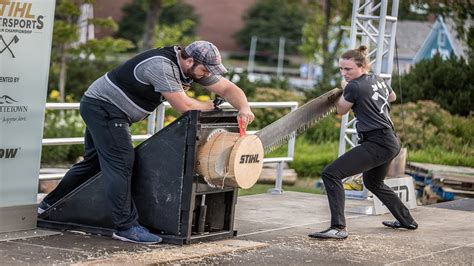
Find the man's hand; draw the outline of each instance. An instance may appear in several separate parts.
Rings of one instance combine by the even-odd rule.
[[[229,80],[225,78],[221,78],[217,83],[210,85],[206,87],[209,91],[213,92],[222,97],[236,109],[239,111],[238,115],[241,119],[242,123],[246,128],[248,124],[254,121],[254,115],[250,108],[246,97],[242,90]]]
[[[239,110],[238,116],[242,121],[243,127],[246,129],[248,125],[249,124],[253,122],[255,117],[253,113],[250,109],[251,108],[244,108],[241,110]]]
[[[206,111],[213,110],[215,109],[215,105],[213,101],[209,100],[210,101],[202,102],[203,104],[202,108],[198,110]]]

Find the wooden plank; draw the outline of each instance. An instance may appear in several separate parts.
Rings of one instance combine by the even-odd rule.
[[[470,195],[474,196],[474,191],[461,190],[447,187],[443,187],[443,191],[452,193],[457,194],[461,194]]]
[[[434,181],[436,179],[442,181],[446,180],[455,181],[466,183],[474,183],[474,175],[466,175],[454,173],[442,172],[434,172],[432,177]]]
[[[410,162],[408,165],[409,167],[426,171],[427,172],[447,172],[465,174],[470,175],[474,175],[474,168],[462,166],[453,166],[434,164],[426,163]]]

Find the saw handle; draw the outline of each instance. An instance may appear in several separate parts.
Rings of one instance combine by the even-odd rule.
[[[242,118],[239,115],[238,120],[239,132],[241,137],[246,135],[246,130],[243,124]]]

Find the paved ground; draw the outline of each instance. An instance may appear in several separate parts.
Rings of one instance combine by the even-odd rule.
[[[431,265],[435,264],[474,265],[474,222],[473,199],[459,201],[455,203],[426,207],[418,207],[412,211],[420,226],[417,231],[397,230],[381,227],[381,221],[391,219],[390,215],[373,216],[346,212],[350,234],[348,240],[338,241],[330,240],[322,241],[307,238],[307,234],[316,230],[324,229],[328,226],[329,214],[326,196],[293,192],[286,192],[282,195],[271,195],[267,194],[239,197],[238,201],[235,225],[239,235],[233,239],[195,244],[187,246],[157,245],[147,246],[131,244],[100,236],[69,232],[53,235],[46,231],[38,230],[35,234],[45,236],[12,240],[0,233],[0,264],[83,264],[87,265],[110,264],[155,264],[159,263],[190,264],[272,264],[285,265],[306,264],[310,265],[321,264],[358,264],[369,265],[416,264]],[[346,203],[349,210],[367,203],[350,199]]]

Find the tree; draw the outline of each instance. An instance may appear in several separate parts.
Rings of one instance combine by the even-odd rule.
[[[85,43],[78,45],[78,26],[77,22],[80,15],[79,4],[94,4],[96,0],[84,0],[80,1],[68,0],[58,0],[56,3],[53,37],[52,58],[51,63],[50,80],[58,82],[57,86],[60,94],[59,98],[61,102],[65,101],[66,91],[67,71],[67,67],[70,60],[75,57],[81,57],[89,61],[92,55],[97,60],[105,60],[106,56],[128,49],[133,45],[130,42],[122,39],[106,38],[99,40],[90,40]],[[88,22],[100,27],[115,28],[117,27],[111,18],[103,19],[92,19]]]
[[[72,21],[76,21],[80,14],[79,10],[76,7],[71,1],[60,1],[55,5],[57,5],[54,24],[53,37],[52,58],[53,56],[52,64],[57,64],[57,60],[59,60],[59,67],[53,68],[59,70],[59,82],[58,86],[60,95],[60,101],[64,103],[65,97],[66,69],[69,46],[73,41],[78,39],[77,26]]]
[[[318,1],[308,1],[307,9],[309,13],[303,26],[302,43],[298,48],[308,60],[322,67],[322,77],[318,82],[317,89],[309,93],[308,97],[313,97],[333,88],[334,77],[338,75],[337,63],[335,61],[340,53],[343,46],[344,31],[341,26],[350,24],[350,18],[352,10],[352,6],[347,4],[347,2],[342,0],[325,0],[323,5]]]
[[[169,46],[179,44],[184,46],[189,44],[194,41],[197,40],[197,36],[192,35],[192,36],[184,34],[196,24],[192,20],[186,19],[179,23],[180,24],[175,24],[170,26],[166,25],[159,25],[156,29],[155,35],[158,37],[155,41],[154,46],[159,47]]]
[[[413,3],[416,1],[399,1],[398,15],[398,19],[400,20],[425,21],[427,20],[427,10],[418,8],[418,5]]]
[[[162,5],[162,0],[149,0],[147,1],[146,2],[147,6],[146,13],[146,18],[144,26],[143,41],[142,46],[142,50],[147,50],[153,47],[154,38],[155,34],[155,30],[159,15]]]
[[[253,6],[252,6],[244,17],[245,25],[235,36],[237,41],[242,48],[249,49],[252,36],[257,36],[265,45],[259,46],[259,50],[261,49],[274,54],[278,54],[279,38],[283,36],[286,40],[285,49],[291,53],[296,53],[298,44],[301,42],[301,31],[305,18],[305,5],[303,0],[260,0]]]
[[[141,46],[144,30],[145,19],[147,6],[145,4],[144,0],[135,0],[129,4],[124,6],[122,10],[124,14],[123,18],[119,23],[119,29],[116,36],[130,40],[134,43],[136,47]],[[183,36],[192,37],[195,33],[197,24],[199,23],[199,17],[196,15],[192,6],[183,2],[183,0],[176,0],[170,3],[166,1],[159,13],[157,24],[161,27],[172,27],[180,24],[187,20],[195,22],[183,31]]]
[[[392,86],[395,90],[401,85],[403,98],[405,102],[414,102],[420,100],[431,100],[436,102],[451,113],[466,116],[473,112],[474,100],[474,86],[471,79],[474,75],[474,68],[463,59],[456,58],[453,54],[446,61],[438,54],[431,59],[423,60],[414,65],[408,73],[400,77],[400,82],[398,78],[392,79]],[[470,62],[474,60],[471,56]]]

